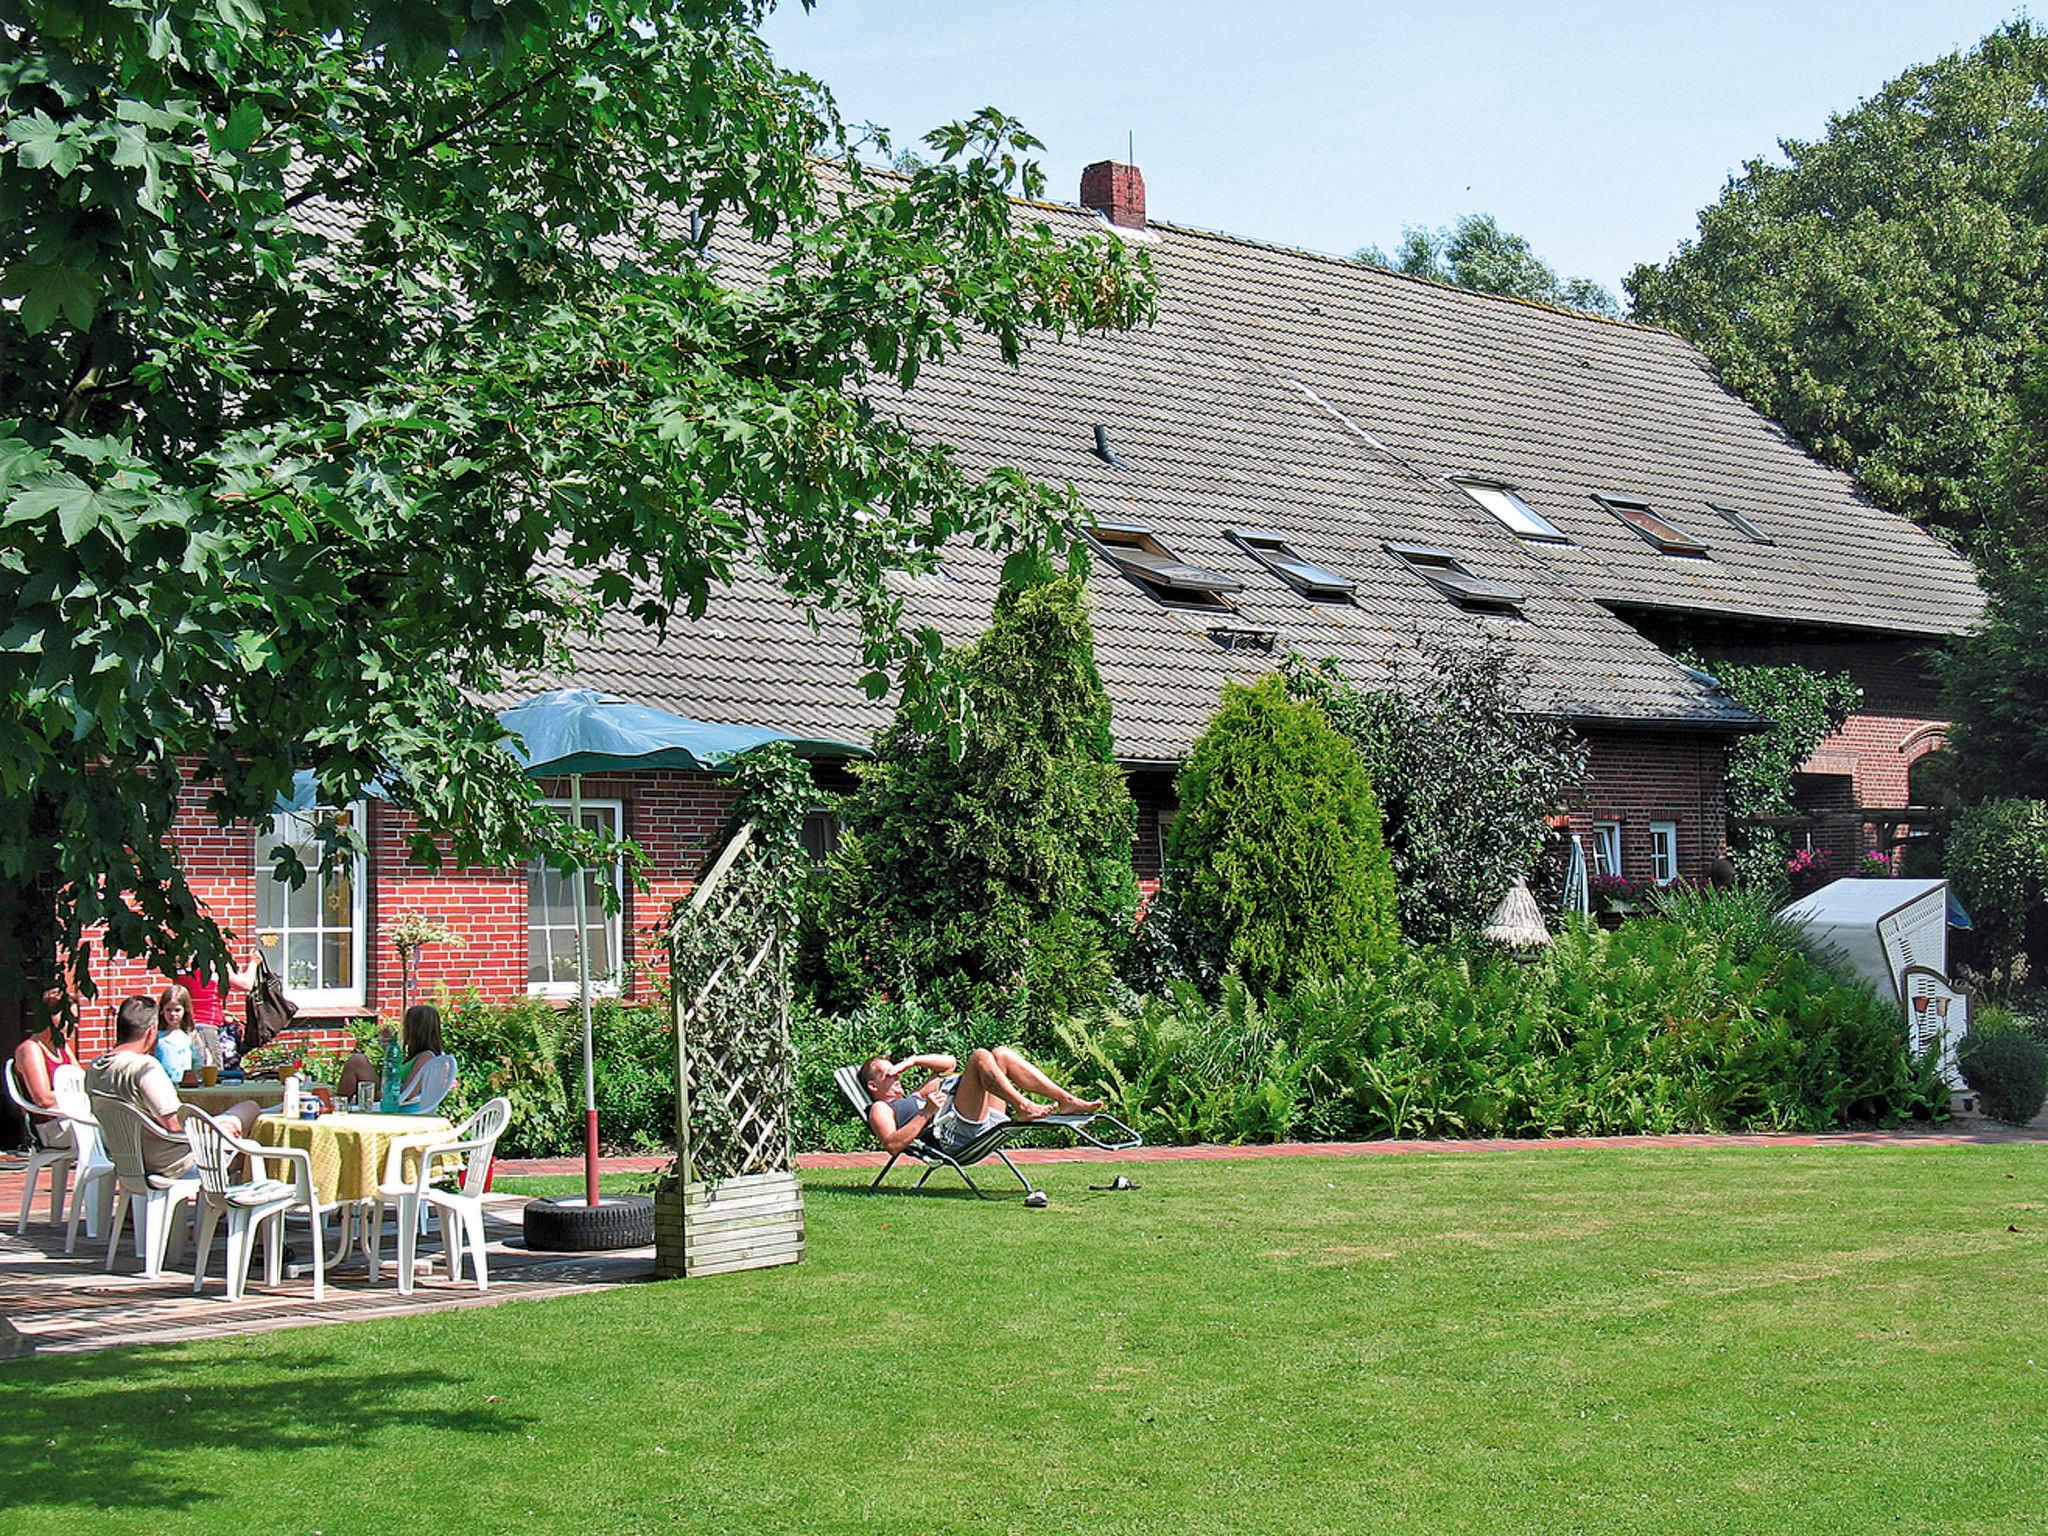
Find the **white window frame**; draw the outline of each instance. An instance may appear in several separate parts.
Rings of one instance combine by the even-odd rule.
[[[258,949],[284,983],[288,998],[308,1015],[366,1010],[369,859],[367,851],[354,856],[350,872],[352,896],[350,974],[356,979],[352,987],[302,988],[293,986],[288,967],[291,927],[288,921],[283,927],[260,927],[261,885],[257,890]],[[363,837],[366,851],[369,846],[367,804],[360,799],[344,807],[314,805],[302,811],[280,811],[257,829],[255,870],[256,880],[278,879],[272,851],[291,841],[292,823],[309,823],[319,816],[346,814]],[[317,864],[307,867],[307,881],[317,882],[324,878]],[[272,936],[273,943],[264,944],[265,935]]]
[[[1527,503],[1510,483],[1480,475],[1464,474],[1449,477],[1450,483],[1503,527],[1520,539],[1533,542],[1571,543],[1567,534]],[[1506,504],[1503,508],[1480,493],[1486,491]]]
[[[1679,843],[1677,822],[1670,820],[1657,820],[1649,822],[1651,869],[1651,878],[1656,885],[1667,886],[1676,882],[1679,877]]]
[[[1608,820],[1591,822],[1591,878],[1616,877],[1623,875],[1622,852],[1622,824],[1618,821]]]
[[[629,959],[624,949],[625,887],[624,861],[615,859],[611,867],[612,886],[619,899],[617,910],[598,912],[605,925],[608,946],[614,958],[616,975],[591,978],[592,997],[619,997]],[[555,1001],[574,1000],[580,995],[577,980],[536,982],[530,979],[534,925],[533,878],[543,861],[529,860],[526,865],[526,911],[524,927],[528,943],[526,963],[529,973],[526,995]],[[608,812],[615,835],[624,836],[625,810],[623,799],[585,796],[581,803],[583,813]],[[549,799],[546,804],[567,814],[574,808],[571,799]]]

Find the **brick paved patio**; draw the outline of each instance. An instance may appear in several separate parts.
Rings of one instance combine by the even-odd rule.
[[[194,1296],[191,1271],[167,1268],[161,1280],[145,1280],[125,1238],[115,1274],[106,1272],[104,1240],[88,1243],[81,1231],[76,1254],[63,1254],[63,1230],[48,1226],[46,1200],[40,1192],[27,1232],[17,1237],[13,1229],[21,1190],[21,1163],[12,1160],[0,1170],[0,1315],[33,1344],[37,1353],[65,1353],[137,1344],[172,1343],[308,1325],[545,1298],[652,1279],[653,1248],[598,1254],[565,1255],[530,1252],[521,1243],[520,1214],[526,1196],[503,1194],[487,1197],[486,1228],[490,1290],[479,1295],[467,1266],[461,1284],[447,1279],[438,1238],[422,1240],[420,1252],[436,1259],[432,1271],[419,1271],[412,1297],[398,1295],[391,1266],[396,1240],[387,1215],[382,1279],[371,1285],[359,1252],[327,1272],[325,1300],[313,1302],[310,1278],[285,1279],[275,1288],[263,1286],[260,1248],[245,1299],[232,1305],[225,1299],[224,1236],[216,1238],[206,1290]]]

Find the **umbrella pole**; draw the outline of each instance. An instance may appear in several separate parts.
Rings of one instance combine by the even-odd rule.
[[[585,883],[580,866],[573,881],[573,903],[576,926],[585,1108],[585,1166],[586,1204],[593,1207],[599,1204],[598,1121],[594,1091],[594,1060]],[[572,774],[572,823],[579,831],[582,826],[581,774]]]

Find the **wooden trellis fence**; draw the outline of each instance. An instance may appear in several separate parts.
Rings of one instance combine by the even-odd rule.
[[[657,1267],[662,1274],[691,1276],[798,1262],[803,1250],[803,1197],[793,1171],[792,1118],[795,1070],[789,1042],[790,955],[781,885],[795,876],[775,853],[764,849],[750,821],[736,832],[676,918],[669,935],[678,1077],[677,1165],[656,1191]]]

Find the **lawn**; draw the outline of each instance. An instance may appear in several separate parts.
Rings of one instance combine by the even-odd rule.
[[[395,1533],[747,1531],[1199,1533],[1408,1531],[1704,1533],[2037,1530],[2048,1520],[2048,1346],[2042,1302],[2048,1242],[2048,1148],[1550,1151],[1139,1166],[1134,1194],[1090,1194],[1101,1169],[1044,1168],[1051,1209],[860,1191],[860,1174],[808,1175],[811,1254],[799,1268],[447,1314],[0,1368],[0,1531]]]

